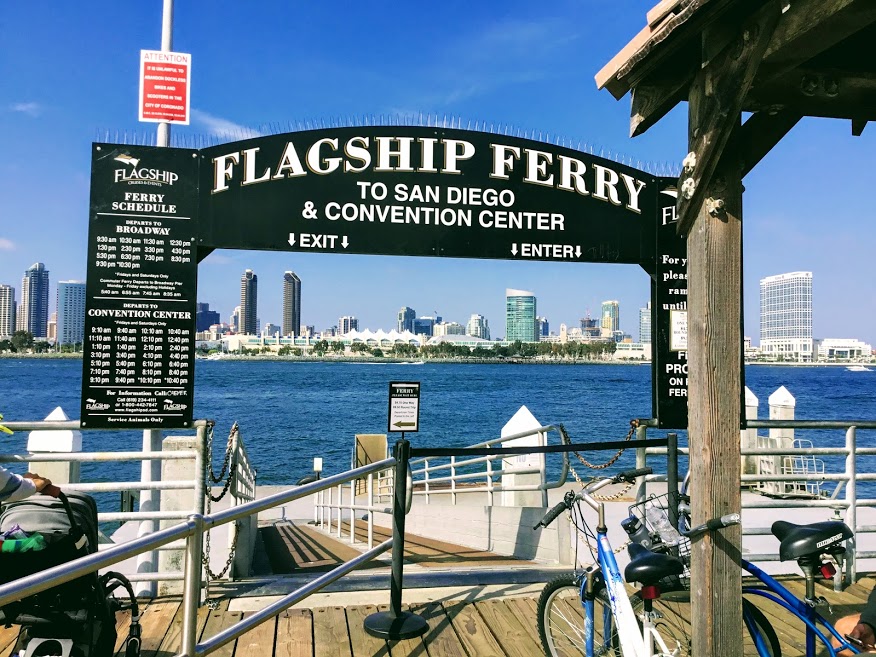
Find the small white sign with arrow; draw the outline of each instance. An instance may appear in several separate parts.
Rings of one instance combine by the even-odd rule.
[[[389,409],[388,432],[418,432],[420,386],[420,382],[389,382]]]

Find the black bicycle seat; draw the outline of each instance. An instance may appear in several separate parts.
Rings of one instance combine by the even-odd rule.
[[[804,525],[799,525],[785,521],[775,521],[771,528],[772,533],[780,540],[780,560],[785,561],[828,552],[843,541],[853,536],[853,532],[845,523],[838,521],[828,521]]]
[[[680,559],[671,555],[654,552],[637,543],[630,543],[628,550],[631,560],[624,570],[624,579],[630,583],[637,582],[645,586],[650,586],[667,577],[682,574],[684,568]]]

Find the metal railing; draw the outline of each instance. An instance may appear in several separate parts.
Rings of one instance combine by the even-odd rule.
[[[833,472],[822,470],[776,474],[742,474],[741,479],[743,486],[756,486],[765,482],[789,482],[797,491],[817,483],[820,491],[825,483],[836,482],[836,486],[830,495],[809,496],[802,500],[798,497],[790,496],[786,499],[757,495],[744,495],[742,502],[742,509],[771,508],[800,508],[801,504],[808,508],[832,508],[854,532],[855,536],[847,541],[846,566],[846,582],[856,581],[857,560],[876,558],[876,551],[858,549],[858,534],[876,533],[876,525],[862,525],[858,523],[857,510],[862,507],[876,507],[876,498],[860,498],[857,485],[862,482],[876,482],[876,472],[862,472],[858,466],[859,458],[876,456],[876,447],[859,447],[857,436],[859,429],[876,430],[876,421],[832,420],[747,420],[745,429],[767,428],[771,429],[844,430],[844,443],[843,447],[805,447],[801,441],[794,447],[742,449],[741,456],[774,456],[793,459],[836,457],[832,462],[835,467],[840,460],[843,465],[841,470],[835,468]],[[667,448],[640,448],[637,452],[637,465],[646,465],[649,456],[667,456]],[[757,527],[743,525],[743,536],[771,535],[770,527]],[[778,554],[772,553],[746,554],[748,561],[779,561]],[[639,427],[640,436],[644,437],[648,426],[655,426],[655,421],[646,421]],[[637,492],[637,498],[640,502],[648,495],[644,484]],[[666,481],[666,476],[650,475],[647,481]],[[688,454],[688,448],[678,448],[678,454]]]
[[[207,491],[205,471],[209,421],[199,420],[192,423],[194,449],[161,450],[161,431],[147,430],[148,436],[144,435],[144,445],[151,445],[152,450],[115,452],[111,451],[89,452],[15,453],[0,454],[0,463],[49,463],[68,462],[75,463],[96,462],[103,463],[122,462],[161,463],[169,461],[193,461],[195,478],[190,480],[162,480],[159,467],[156,477],[143,481],[76,482],[62,483],[63,490],[90,493],[106,493],[122,491],[140,491],[140,511],[102,511],[97,514],[98,522],[140,522],[138,537],[157,532],[159,522],[179,521],[204,512]],[[242,437],[237,432],[233,438],[229,491],[231,507],[256,499],[256,473],[249,460]],[[184,577],[183,571],[158,567],[158,553],[141,553],[137,572],[127,576],[133,582],[181,581]],[[4,425],[14,432],[42,431],[120,431],[116,429],[83,428],[79,421],[66,421],[8,422]],[[191,490],[192,500],[190,507],[177,510],[159,510],[160,502],[157,496],[163,491],[184,491]],[[234,524],[229,527],[229,546],[235,545],[240,528]],[[157,550],[164,551],[180,550],[183,546],[177,543],[162,546]],[[139,593],[154,594],[148,584],[137,588]],[[254,542],[255,529],[247,534]]]
[[[261,499],[255,500],[208,515],[190,514],[184,522],[40,572],[0,586],[0,607],[144,553],[159,549],[185,539],[185,554],[182,641],[181,654],[191,657],[209,654],[301,600],[390,549],[393,545],[393,538],[384,542],[290,593],[277,601],[199,644],[197,640],[197,610],[200,605],[202,582],[202,560],[205,535],[210,530],[268,510],[291,501],[396,465],[397,460],[393,457],[384,460]]]
[[[414,458],[410,462],[412,495],[423,498],[428,505],[432,495],[449,495],[452,504],[456,504],[459,495],[486,494],[487,505],[493,505],[495,492],[542,492],[542,504],[547,506],[547,490],[561,487],[566,483],[569,470],[568,453],[563,452],[560,474],[555,481],[546,481],[543,461],[538,467],[507,466],[509,456],[500,454],[467,456],[462,449],[459,455]],[[342,486],[321,493],[315,501],[314,520],[320,527],[335,533],[339,539],[342,535],[343,516],[347,514],[351,527],[349,542],[355,544],[355,512],[366,512],[367,545],[373,547],[373,513],[388,513],[386,505],[392,492],[392,472],[380,472],[368,477],[365,486],[365,502],[359,502],[361,487],[352,482],[347,492]],[[502,443],[535,437],[534,448],[547,446],[550,432],[559,430],[558,426],[550,425],[478,443],[464,448],[473,450],[500,447]],[[541,482],[532,484],[508,483],[501,478],[510,476],[539,475]],[[447,462],[436,465],[437,458]],[[435,473],[448,473],[436,477]]]

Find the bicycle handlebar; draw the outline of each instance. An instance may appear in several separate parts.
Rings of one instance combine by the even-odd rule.
[[[533,530],[550,525],[553,521],[567,509],[571,509],[573,504],[578,500],[583,499],[588,494],[591,489],[595,490],[609,484],[634,481],[638,477],[647,475],[653,472],[652,468],[647,467],[624,471],[612,477],[608,477],[585,485],[582,491],[576,494],[569,490],[565,495],[563,501],[559,503],[549,510],[541,520],[537,524],[533,526]]]
[[[740,514],[736,513],[731,513],[718,518],[714,518],[700,525],[682,533],[687,537],[692,538],[704,533],[720,529],[734,525],[740,524],[741,520]]]

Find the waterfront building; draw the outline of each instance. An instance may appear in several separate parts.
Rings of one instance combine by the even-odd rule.
[[[537,317],[536,320],[538,326],[537,333],[539,339],[547,337],[550,333],[548,320],[544,317]]]
[[[441,322],[442,317],[427,317],[422,317],[413,319],[411,332],[416,335],[420,336],[431,337],[434,335],[434,328],[436,324]]]
[[[589,311],[586,317],[580,319],[580,327],[582,334],[586,338],[599,338],[601,334],[600,324],[600,320],[590,318]]]
[[[536,298],[532,292],[508,288],[506,292],[506,341],[513,342],[517,340],[524,342],[538,342],[536,315]]]
[[[240,290],[240,333],[248,335],[258,335],[257,296],[258,278],[251,269],[247,269],[241,277]]]
[[[301,325],[301,280],[293,271],[285,271],[283,279],[283,307],[282,334],[285,336],[296,336],[300,335]]]
[[[301,325],[298,336],[306,338],[310,338],[314,337],[316,333],[314,325]]]
[[[760,348],[763,355],[769,360],[808,362],[813,360],[814,346],[812,332],[812,272],[793,272],[763,278],[760,282]]]
[[[643,344],[650,344],[652,341],[652,326],[651,321],[652,317],[651,306],[651,302],[648,302],[645,308],[640,308],[639,313],[639,342]]]
[[[337,335],[343,336],[352,331],[358,331],[359,327],[359,322],[357,318],[353,316],[344,316],[339,319],[337,330]]]
[[[266,323],[260,334],[264,336],[275,336],[281,332],[281,326],[270,323]]]
[[[22,299],[16,314],[17,330],[22,330],[31,333],[34,338],[47,338],[49,291],[49,271],[45,269],[45,265],[39,262],[34,264],[25,272],[22,282]]]
[[[0,284],[0,339],[12,336],[16,329],[16,313],[15,288],[9,285]]]
[[[405,306],[400,309],[397,318],[397,330],[400,332],[408,331],[414,333],[413,323],[416,316],[414,309]]]
[[[196,303],[196,332],[208,331],[210,326],[220,323],[220,314],[215,311],[211,311],[209,307],[209,303]]]
[[[871,361],[872,346],[857,339],[846,339],[828,338],[815,341],[818,361],[836,362],[841,361]]]
[[[452,334],[448,335],[435,336],[429,339],[424,343],[428,346],[434,346],[442,344],[451,344],[455,346],[463,346],[472,349],[479,347],[492,350],[498,344],[469,334],[465,335],[460,335]]]
[[[50,342],[57,342],[57,316],[58,314],[56,310],[50,315],[49,320],[47,326],[47,340]]]
[[[466,335],[476,337],[485,340],[490,340],[490,333],[488,321],[484,316],[477,314],[472,314],[466,326]]]
[[[85,313],[86,297],[86,283],[81,281],[59,281],[57,289],[56,336],[56,344],[80,344],[84,342]]]
[[[442,322],[434,325],[433,336],[460,335],[466,335],[466,329],[460,324],[456,322]]]
[[[601,334],[604,337],[612,337],[619,328],[619,304],[617,300],[602,301],[601,316],[601,324],[600,322]]]

